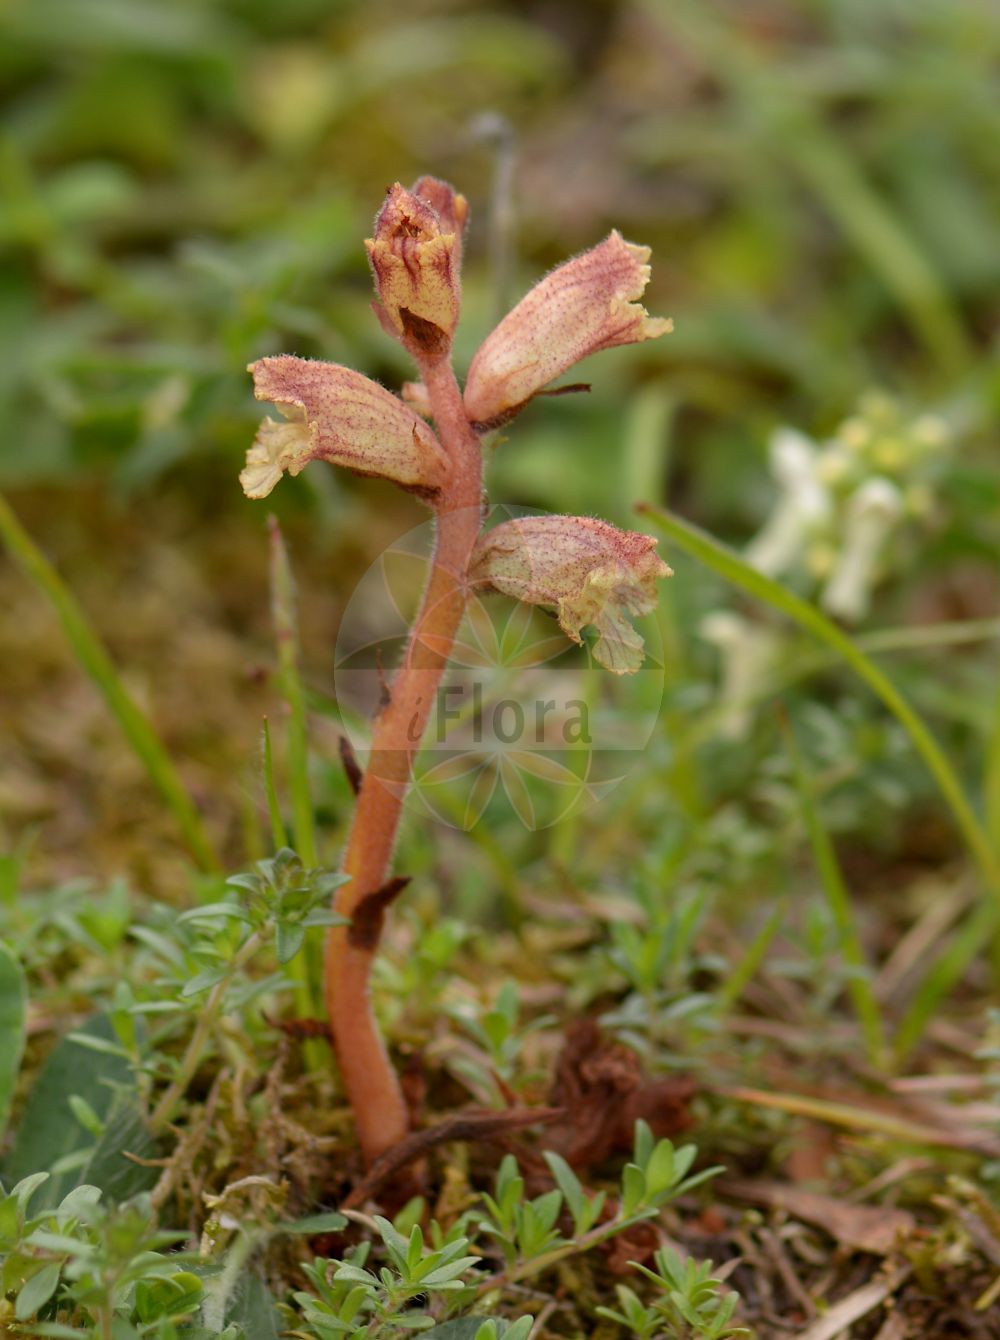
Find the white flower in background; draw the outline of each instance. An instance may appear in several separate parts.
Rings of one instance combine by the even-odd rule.
[[[937,485],[954,433],[944,418],[927,412],[911,418],[894,398],[876,390],[860,397],[856,411],[841,422],[831,438],[820,444],[792,428],[778,428],[770,442],[770,466],[779,490],[771,515],[744,552],[749,562],[767,575],[792,577],[799,588],[811,591],[832,614],[849,623],[866,616],[875,586],[904,551],[892,542],[901,531],[932,524],[937,511]]]
[[[888,540],[903,515],[904,507],[900,490],[888,479],[875,477],[862,484],[847,501],[843,543],[837,564],[821,595],[821,604],[831,613],[849,622],[856,622],[867,613],[878,570],[879,561]]]
[[[803,434],[791,428],[779,428],[772,437],[770,445],[771,470],[782,491],[769,519],[745,552],[746,559],[760,571],[772,576],[786,572],[801,561],[804,549],[818,530],[824,529],[834,510],[833,499],[820,474],[820,451],[816,444]]]

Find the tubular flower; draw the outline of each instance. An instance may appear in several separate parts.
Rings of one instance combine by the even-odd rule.
[[[792,429],[780,428],[772,437],[769,449],[771,471],[782,491],[782,495],[766,524],[745,551],[746,559],[762,572],[773,576],[789,570],[798,562],[812,537],[830,523],[834,509],[832,496],[821,476],[820,456],[814,444],[802,434]]]
[[[250,365],[256,399],[274,403],[288,421],[284,422],[264,418],[239,478],[246,496],[259,499],[268,495],[285,472],[296,476],[311,460],[322,459],[362,474],[387,478],[409,490],[429,497],[437,493],[445,477],[446,457],[432,430],[394,395],[362,374],[338,365],[286,355],[263,358]]]
[[[903,499],[897,486],[887,478],[876,476],[863,483],[848,500],[844,532],[844,544],[837,564],[822,594],[821,602],[826,609],[838,617],[851,622],[861,619],[867,612],[876,578],[879,559],[887,540],[903,514]]]
[[[603,243],[561,265],[539,282],[487,337],[471,361],[463,401],[468,417],[480,430],[505,423],[548,384],[586,356],[611,347],[644,341],[670,332],[671,320],[649,317],[639,300],[650,278],[649,248],[627,242],[614,230]]]
[[[390,190],[375,222],[374,237],[366,243],[379,301],[375,308],[383,327],[412,353],[425,356],[447,355],[459,316],[460,291],[461,234],[467,214],[467,202],[448,185],[431,177],[422,177],[411,192],[396,183]]]
[[[555,608],[561,628],[572,641],[582,643],[581,628],[592,625],[598,634],[593,653],[598,663],[617,674],[635,673],[642,665],[644,642],[627,617],[649,613],[657,603],[656,581],[672,572],[655,551],[656,539],[640,533],[622,531],[604,522],[589,517],[553,516],[519,518],[502,524],[481,537],[470,564],[470,581],[474,586],[507,594],[525,602]]]

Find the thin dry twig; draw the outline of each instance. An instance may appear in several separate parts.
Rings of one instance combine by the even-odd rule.
[[[461,1112],[405,1139],[377,1159],[363,1179],[354,1187],[341,1206],[341,1210],[353,1209],[373,1196],[389,1178],[439,1145],[455,1141],[489,1141],[507,1134],[512,1131],[554,1121],[565,1115],[564,1108],[544,1107],[503,1111]]]

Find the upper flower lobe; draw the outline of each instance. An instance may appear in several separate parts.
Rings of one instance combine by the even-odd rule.
[[[673,328],[669,320],[649,317],[639,302],[650,277],[649,248],[627,243],[616,230],[606,240],[589,251],[564,263],[542,279],[487,337],[472,360],[463,397],[468,418],[481,429],[498,425],[513,416],[528,400],[581,359],[600,350],[658,337]]]

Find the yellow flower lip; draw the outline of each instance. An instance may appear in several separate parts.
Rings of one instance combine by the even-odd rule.
[[[555,608],[562,631],[575,643],[582,643],[581,628],[592,625],[599,634],[593,650],[595,661],[616,674],[635,673],[644,659],[644,641],[627,618],[651,612],[657,601],[656,581],[672,573],[656,552],[656,538],[644,534],[622,530],[594,518],[556,515],[519,518],[505,522],[481,537],[470,564],[470,583],[482,591],[498,591],[528,603]]]
[[[639,301],[650,278],[649,248],[627,242],[615,229],[603,243],[557,267],[531,289],[483,342],[470,364],[464,396],[467,417],[481,431],[505,423],[532,398],[581,359],[601,350],[658,337],[673,329],[670,319],[650,318]]]
[[[359,373],[339,365],[287,355],[265,357],[250,365],[256,398],[276,405],[288,422],[264,419],[239,479],[248,498],[267,497],[284,472],[296,476],[311,460],[322,459],[361,474],[386,478],[415,493],[431,497],[440,490],[448,463],[435,434],[417,414],[382,386]]]
[[[437,216],[441,232],[448,234],[454,234],[460,243],[468,215],[468,204],[466,198],[455,190],[449,183],[429,175],[425,175],[418,179],[411,190],[411,194],[431,207]]]

